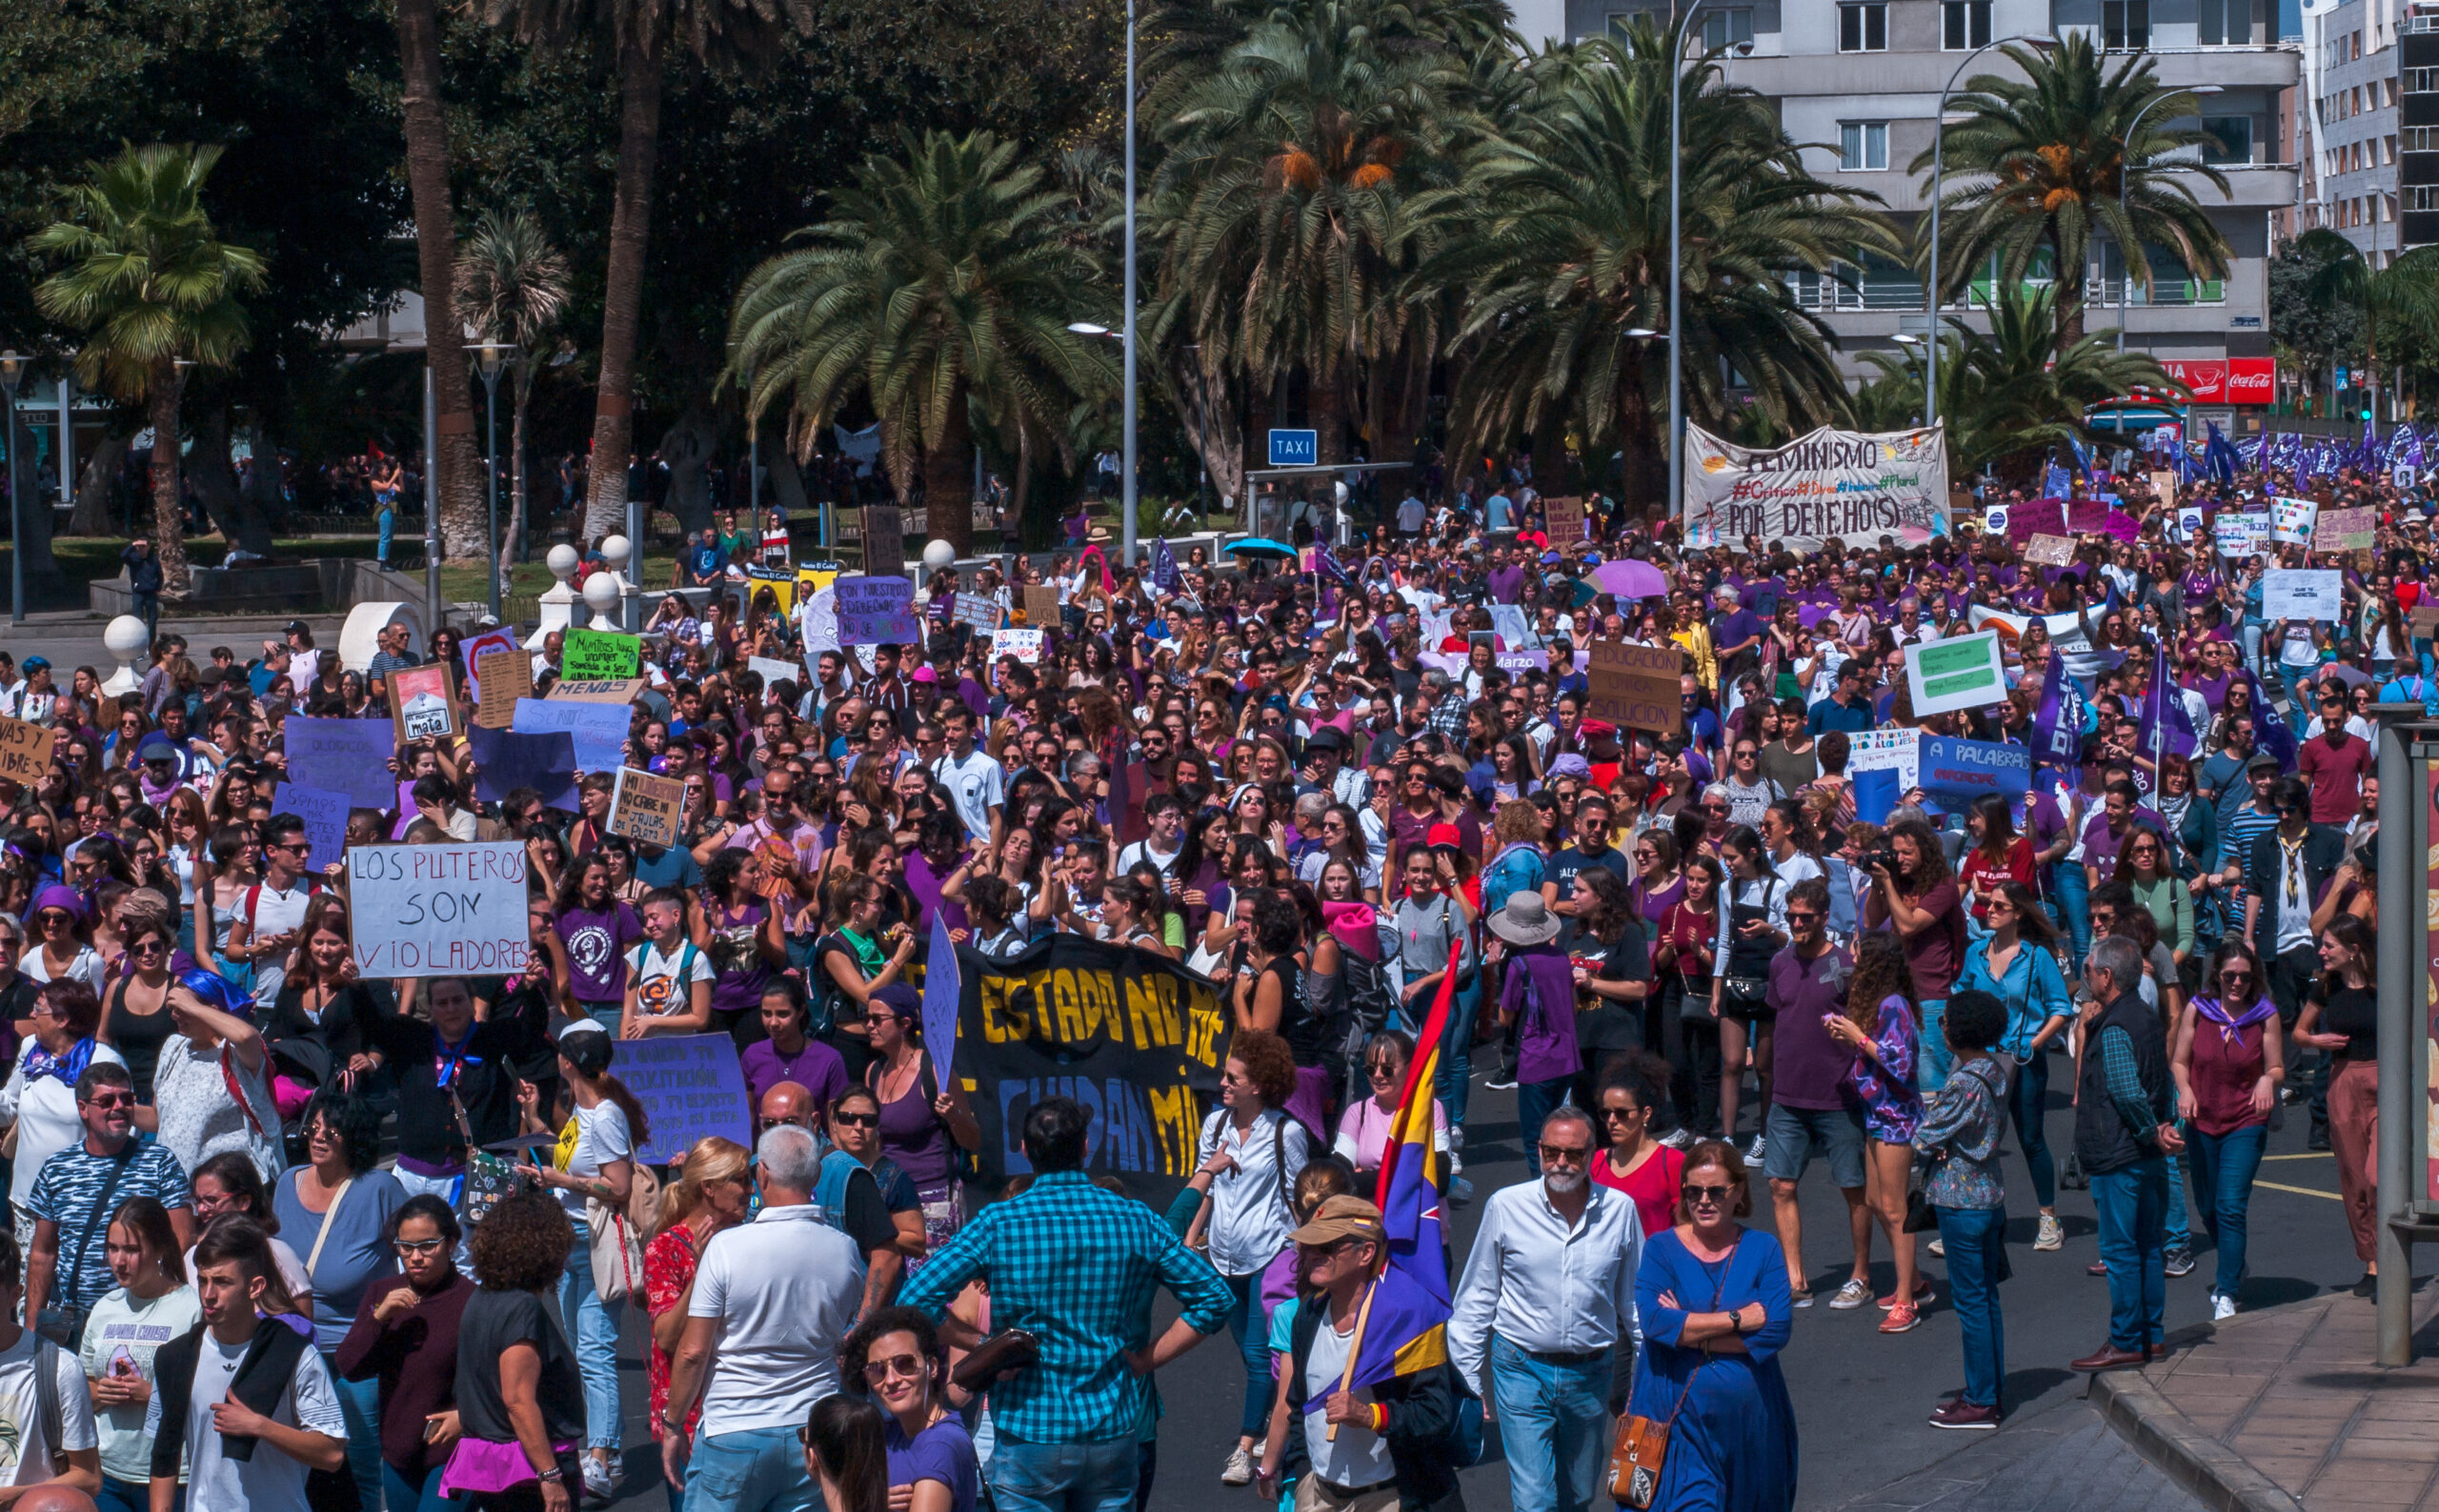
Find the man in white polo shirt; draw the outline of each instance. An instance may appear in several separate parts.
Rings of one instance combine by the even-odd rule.
[[[807,1474],[795,1434],[816,1400],[840,1390],[837,1353],[857,1320],[864,1289],[864,1259],[849,1237],[820,1220],[812,1202],[820,1164],[820,1150],[810,1132],[792,1123],[766,1129],[756,1145],[755,1173],[763,1204],[755,1221],[718,1234],[708,1247],[696,1272],[685,1329],[673,1360],[662,1454],[671,1483],[684,1485],[689,1500],[733,1512],[811,1512],[822,1503],[818,1488]],[[703,1411],[696,1442],[690,1446],[681,1429],[699,1393]]]

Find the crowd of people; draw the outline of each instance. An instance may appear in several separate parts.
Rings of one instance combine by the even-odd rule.
[[[716,531],[651,619],[623,760],[684,783],[675,844],[612,834],[613,772],[494,794],[460,736],[400,745],[394,806],[352,815],[348,845],[519,842],[529,862],[528,965],[511,978],[365,977],[346,877],[281,802],[287,718],[385,716],[391,676],[431,657],[466,692],[458,631],[346,666],[300,622],[250,655],[163,633],[135,693],[0,651],[0,713],[50,735],[49,769],[0,790],[0,1003],[13,1066],[0,1094],[13,1224],[0,1257],[0,1481],[73,1488],[116,1510],[565,1508],[615,1495],[629,1436],[617,1348],[631,1310],[648,1326],[648,1422],[677,1505],[884,1512],[1145,1507],[1159,1469],[1320,1508],[1447,1507],[1494,1422],[1516,1507],[1788,1508],[1798,1481],[1796,1416],[1777,1361],[1798,1309],[1876,1310],[1881,1334],[1911,1332],[1943,1292],[1962,1322],[1963,1368],[1928,1421],[1968,1431],[2002,1421],[2009,1208],[2032,1205],[2031,1248],[2064,1249],[2057,1189],[2088,1187],[2111,1306],[2086,1372],[2142,1363],[2162,1347],[2164,1285],[2205,1263],[2218,1318],[2246,1305],[2248,1203],[2268,1127],[2298,1104],[2333,1155],[2356,1251],[2372,1264],[2377,822],[2368,701],[2439,702],[2427,652],[2401,619],[2427,595],[2428,525],[2383,486],[2350,477],[2321,500],[2383,510],[2379,552],[2348,556],[2344,623],[2266,621],[2262,573],[2306,554],[2220,558],[2140,483],[2062,568],[1972,521],[1926,540],[1700,546],[1596,506],[1590,541],[1552,541],[1533,491],[1477,479],[1435,520],[1411,495],[1371,534],[1278,569],[1156,549],[1131,567],[1099,551],[927,575],[917,644],[839,647],[736,569],[764,558],[763,529]],[[961,949],[1002,961],[1064,933],[1163,958],[1218,984],[1232,1031],[1189,1178],[1163,1212],[1099,1180],[1086,1111],[1047,1098],[986,1152],[971,1086],[935,1074],[918,992],[935,917]],[[1383,1174],[1415,1116],[1452,1225],[1435,1354],[1356,1386],[1367,1297],[1392,1260]],[[753,1128],[648,1163],[649,1113],[616,1070],[639,1039],[708,1033],[736,1044]],[[1224,1329],[1244,1373],[1235,1440],[1159,1457],[1159,1367]],[[1887,782],[1878,732],[1912,731],[2028,747],[2025,790],[1962,796]],[[1980,628],[1976,608],[2003,613],[2009,688],[1986,707],[1918,716],[1905,671],[1909,647]],[[1663,732],[1605,720],[1585,655],[1601,640],[1679,651],[1681,707]],[[1833,1262],[1807,1260],[1800,1197],[1824,1165],[1849,1220]],[[1527,1179],[1478,1191],[1463,1162],[1514,1134]],[[974,597],[1046,635],[1038,655],[997,654]],[[2072,1142],[2053,1152],[2047,1118],[2072,1089]],[[557,680],[563,635],[534,652],[537,691]],[[1648,571],[1640,597],[1602,584],[1617,562]]]

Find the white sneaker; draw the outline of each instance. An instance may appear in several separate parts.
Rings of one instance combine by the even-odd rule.
[[[1691,1132],[1682,1126],[1661,1139],[1660,1143],[1672,1149],[1683,1151],[1689,1149],[1696,1141]]]
[[[1757,1133],[1744,1153],[1744,1163],[1749,1167],[1758,1169],[1764,1164],[1766,1153],[1766,1139],[1764,1135]]]
[[[1945,1258],[1945,1253],[1943,1239],[1933,1238],[1928,1242],[1927,1247],[1928,1253],[1935,1257]]]
[[[614,1500],[616,1487],[615,1478],[607,1461],[587,1453],[580,1459],[584,1492],[586,1498],[606,1502]]]
[[[2036,1239],[2032,1247],[2037,1251],[2053,1252],[2063,1248],[2063,1229],[2057,1218],[2049,1214],[2042,1214],[2039,1218]]]
[[[1255,1465],[1250,1452],[1241,1444],[1233,1449],[1223,1468],[1220,1478],[1221,1484],[1231,1486],[1243,1486],[1251,1483],[1255,1474]]]
[[[2234,1298],[2222,1295],[2214,1295],[2212,1299],[2212,1321],[2226,1320],[2235,1316],[2238,1311],[2238,1306]]]
[[[1874,1299],[1869,1280],[1850,1277],[1830,1300],[1828,1306],[1833,1310],[1855,1310]]]

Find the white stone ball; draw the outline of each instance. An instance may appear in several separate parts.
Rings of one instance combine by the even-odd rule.
[[[1342,505],[1349,499],[1350,495],[1349,484],[1341,478],[1334,482],[1334,492],[1336,500]]]
[[[587,578],[582,589],[582,599],[595,615],[606,615],[615,611],[621,601],[621,587],[609,573],[595,573]]]
[[[936,573],[952,567],[957,559],[957,551],[950,543],[940,539],[933,539],[926,544],[922,552],[921,560],[927,570]]]
[[[621,534],[613,534],[604,538],[601,544],[600,552],[604,560],[613,571],[622,571],[630,556],[632,549],[628,538]]]
[[[572,545],[563,542],[552,547],[546,555],[546,566],[555,578],[562,581],[572,576],[580,564],[581,556]]]
[[[143,619],[131,615],[122,615],[112,618],[106,626],[102,636],[106,649],[119,661],[131,661],[144,656],[150,645],[151,637]]]

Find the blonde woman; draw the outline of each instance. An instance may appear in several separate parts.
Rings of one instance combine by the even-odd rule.
[[[716,1233],[745,1221],[753,1189],[750,1154],[742,1145],[719,1137],[708,1137],[696,1142],[685,1157],[678,1179],[662,1193],[655,1222],[655,1234],[644,1252],[645,1301],[652,1330],[648,1368],[650,1429],[656,1441],[665,1434],[662,1415],[668,1397],[672,1353],[684,1330],[693,1284],[703,1250]],[[691,1438],[696,1419],[692,1415],[682,1428]]]

